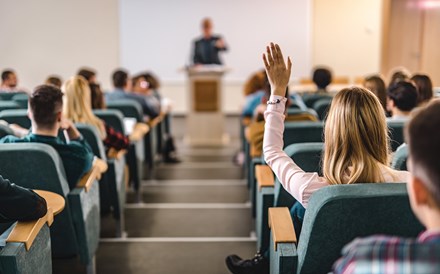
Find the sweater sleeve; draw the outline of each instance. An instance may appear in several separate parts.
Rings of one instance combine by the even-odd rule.
[[[275,104],[269,104],[265,114],[265,118],[266,122],[265,127],[263,143],[263,151],[266,162],[271,168],[285,189],[299,202],[306,208],[310,197],[313,192],[323,187],[328,185],[324,178],[319,176],[316,172],[312,173],[303,171],[283,150],[283,143],[284,121],[285,117],[284,115],[286,98],[272,95],[269,101],[280,100],[280,102]]]

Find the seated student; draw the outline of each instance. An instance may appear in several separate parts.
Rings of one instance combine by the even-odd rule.
[[[63,95],[61,90],[51,85],[42,85],[35,88],[29,99],[29,116],[32,126],[31,133],[24,137],[20,138],[13,136],[6,136],[0,140],[0,143],[9,143],[32,142],[44,143],[52,146],[59,154],[62,160],[66,174],[67,180],[71,189],[75,188],[79,180],[92,166],[94,156],[91,149],[74,125],[71,121],[62,117],[62,113],[63,103],[62,99]],[[67,141],[66,143],[57,136],[60,129],[64,130]]]
[[[409,273],[432,274],[440,272],[440,162],[437,155],[440,150],[440,101],[432,101],[426,108],[416,111],[416,115],[410,120],[405,129],[405,136],[409,149],[408,166],[411,174],[407,186],[411,209],[422,224],[426,227],[426,231],[422,233],[415,239],[410,239],[388,236],[373,236],[361,239],[356,239],[344,247],[342,251],[342,257],[334,265],[334,273]]]
[[[113,84],[115,88],[113,92],[108,92],[105,97],[107,102],[112,101],[117,101],[122,99],[126,99],[133,100],[139,103],[142,107],[144,116],[148,119],[151,119],[156,117],[160,114],[150,107],[147,103],[144,97],[137,94],[132,93],[128,92],[131,88],[131,80],[128,74],[125,70],[120,69],[115,71],[112,75]]]
[[[408,81],[410,77],[410,72],[404,67],[396,67],[392,69],[391,74],[390,80],[388,84],[388,88],[400,81]]]
[[[383,109],[377,97],[371,92],[363,88],[356,87],[346,88],[335,95],[329,110],[324,131],[325,137],[323,157],[323,178],[314,172],[304,172],[283,150],[283,140],[285,103],[287,99],[284,95],[290,77],[291,67],[291,62],[289,57],[286,66],[279,45],[270,44],[263,58],[271,87],[271,95],[265,115],[266,120],[263,147],[265,159],[285,189],[306,209],[312,194],[319,189],[330,185],[362,183],[406,182],[408,173],[404,171],[398,171],[391,169],[388,165],[388,156],[389,146],[387,134],[388,130]],[[236,255],[227,256],[226,262],[229,269],[232,273],[268,273],[268,258],[258,253],[253,259],[245,260]]]
[[[141,74],[132,78],[132,93],[136,94],[144,98],[144,99],[149,107],[150,111],[149,116],[154,116],[154,117],[159,115],[161,109],[161,105],[160,100],[156,99],[158,98],[154,96],[154,91],[150,88],[150,84],[142,74]]]
[[[328,92],[327,87],[331,84],[332,80],[332,74],[330,70],[330,69],[323,67],[319,67],[314,69],[313,75],[312,79],[317,88],[317,92],[320,93]]]
[[[49,84],[53,85],[58,88],[61,89],[62,84],[62,80],[61,77],[54,75],[50,75],[52,76],[47,76],[49,77],[45,80],[45,84],[47,85],[51,85]]]
[[[265,83],[267,78],[266,74],[264,70],[255,73],[249,78],[245,84],[244,89],[245,101],[242,112],[242,116],[247,117],[252,117],[256,108],[260,104],[263,97],[265,93]]]
[[[78,76],[82,76],[88,83],[91,91],[92,91],[91,95],[91,99],[92,103],[95,102],[99,102],[103,104],[100,108],[105,108],[105,103],[103,99],[104,95],[97,80],[96,71],[90,68],[86,68],[84,67],[79,70],[77,74]]]
[[[387,96],[385,83],[381,76],[379,75],[372,75],[365,78],[363,85],[365,88],[373,92],[378,98],[384,110],[386,110]]]
[[[2,72],[1,77],[2,82],[1,83],[0,88],[0,92],[3,93],[11,93],[24,92],[27,90],[18,87],[18,79],[16,74],[13,70],[7,69]]]
[[[107,125],[100,119],[93,114],[91,103],[91,91],[87,82],[82,76],[74,76],[65,82],[62,88],[64,95],[63,114],[66,118],[71,120],[75,123],[83,123],[95,126],[107,149],[112,148],[119,150],[128,148],[129,142],[128,138],[119,132],[117,132],[111,127]]]
[[[43,217],[47,211],[47,207],[45,199],[41,197],[33,191],[14,184],[0,176],[0,223],[19,221],[27,221],[37,219]]]
[[[433,85],[431,80],[428,75],[420,74],[416,74],[411,77],[411,81],[413,82],[417,89],[418,95],[418,100],[417,105],[418,107],[422,107],[426,105],[433,97],[434,96]]]
[[[387,109],[391,114],[390,120],[397,120],[406,121],[409,116],[411,111],[416,107],[417,103],[417,91],[415,86],[409,82],[405,81],[399,81],[393,85],[388,89],[387,96]]]

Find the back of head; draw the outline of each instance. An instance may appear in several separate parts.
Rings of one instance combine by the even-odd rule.
[[[440,163],[439,159],[440,143],[440,100],[432,100],[425,108],[421,108],[408,123],[405,130],[405,136],[409,149],[409,155],[412,165],[411,172],[414,176],[419,177],[430,191],[438,207],[440,207]]]
[[[45,81],[45,84],[49,85],[53,85],[58,88],[61,88],[62,84],[62,81],[60,77],[58,76],[53,75],[49,76]]]
[[[89,85],[91,92],[91,105],[92,109],[105,109],[106,107],[104,96],[104,95],[99,84],[91,83]]]
[[[245,84],[244,89],[244,95],[246,96],[254,93],[261,90],[264,90],[267,79],[267,77],[265,71],[259,71],[255,73],[249,78]]]
[[[64,102],[63,113],[67,119],[71,119],[75,123],[83,123],[90,124],[96,126],[99,131],[101,131],[101,135],[106,134],[101,130],[102,122],[93,114],[91,104],[91,91],[88,82],[81,76],[74,76],[65,82],[62,88],[65,98]]]
[[[1,76],[2,82],[4,82],[9,79],[10,75],[14,74],[14,71],[10,69],[7,69],[3,71],[2,72]]]
[[[116,70],[112,75],[112,79],[114,87],[117,88],[123,89],[127,84],[128,78],[128,74],[125,70],[119,69],[120,70]]]
[[[433,85],[431,80],[428,75],[420,74],[416,74],[412,76],[411,80],[415,85],[417,89],[418,95],[418,100],[417,105],[419,105],[427,102],[432,99],[433,95]]]
[[[410,74],[406,68],[402,67],[397,67],[392,70],[390,81],[388,85],[388,87],[389,87],[401,81],[407,81],[409,80],[409,76]]]
[[[313,73],[313,81],[316,85],[319,88],[317,89],[325,90],[327,87],[332,81],[332,74],[330,70],[326,68],[322,67],[318,67],[320,68],[316,68]]]
[[[358,183],[362,182],[367,183],[380,182],[383,180],[380,169],[382,165],[387,165],[388,161],[389,142],[388,137],[388,130],[384,111],[377,97],[371,91],[358,87],[346,88],[337,93],[333,100],[329,110],[325,126],[325,147],[323,161],[323,174],[330,184]]]
[[[76,75],[81,76],[84,78],[89,82],[94,82],[94,78],[96,77],[96,71],[90,68],[81,68]]]
[[[60,89],[52,85],[40,85],[35,88],[31,95],[29,99],[29,103],[30,109],[32,113],[33,120],[39,128],[44,129],[52,129],[55,127],[58,117],[58,113],[62,112],[63,100],[63,95]]]
[[[143,73],[143,76],[149,84],[149,87],[154,90],[156,90],[160,87],[160,83],[157,77],[155,76],[150,72],[145,72],[147,73]]]
[[[366,77],[366,78],[363,85],[367,89],[373,92],[378,98],[384,109],[386,108],[386,86],[384,81],[381,76],[377,75],[371,75],[373,76]]]
[[[416,107],[418,98],[417,91],[416,87],[412,83],[405,81],[400,81],[390,86],[388,90],[387,95],[392,101],[393,99],[394,104],[399,110],[407,112],[411,110]]]

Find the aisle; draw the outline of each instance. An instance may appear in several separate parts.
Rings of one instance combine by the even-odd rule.
[[[155,180],[143,181],[143,204],[129,203],[126,207],[126,227],[127,237],[122,239],[102,238],[96,258],[98,273],[160,273],[223,274],[228,272],[224,263],[225,256],[233,252],[248,257],[254,254],[256,244],[251,232],[253,229],[247,188],[240,169],[232,164],[231,159],[238,146],[238,140],[230,146],[222,149],[203,148],[188,148],[180,144],[178,150],[184,162],[176,165],[162,165],[156,169]],[[133,194],[129,194],[128,201],[134,202]]]

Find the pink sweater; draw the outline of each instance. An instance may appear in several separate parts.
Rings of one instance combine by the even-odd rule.
[[[330,185],[324,177],[320,177],[316,172],[304,172],[283,150],[284,115],[286,98],[272,95],[270,101],[280,99],[281,103],[268,105],[265,115],[265,126],[263,146],[263,151],[266,162],[271,168],[285,189],[299,202],[306,208],[311,195],[317,190],[321,188]],[[407,182],[408,171],[398,171],[387,168],[383,168],[382,173],[383,177],[386,182]]]

